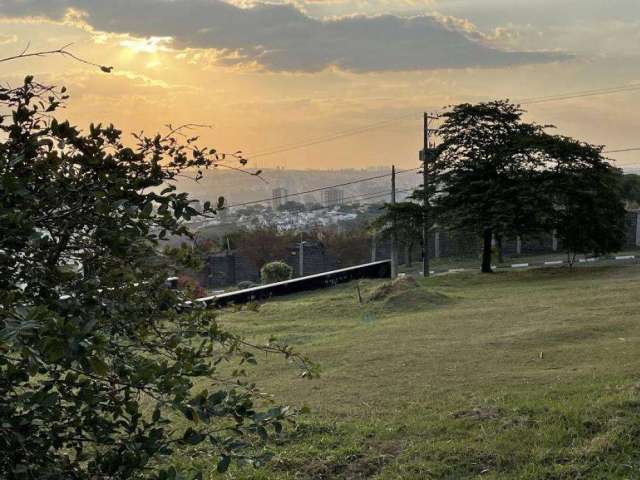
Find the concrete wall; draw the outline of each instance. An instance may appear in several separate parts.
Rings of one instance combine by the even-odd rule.
[[[319,242],[314,242],[304,241],[303,266],[303,275],[306,276],[328,271],[336,268],[336,262],[327,254],[323,245]],[[290,251],[290,255],[284,260],[294,269],[294,277],[300,276],[299,265],[300,267],[299,256],[300,249],[298,245],[292,245]]]
[[[259,271],[244,257],[237,255],[235,251],[212,254],[206,259],[204,268],[199,277],[200,282],[203,287],[212,289],[233,285],[243,281],[259,282]]]
[[[250,281],[256,283],[260,283],[260,274],[258,269],[244,257],[233,250],[209,255],[206,260],[203,271],[199,273],[198,278],[202,286],[209,289],[214,289],[234,285],[244,281]],[[336,262],[326,254],[324,247],[320,242],[304,242],[303,272],[305,276],[336,269]],[[283,259],[294,270],[294,277],[300,276],[299,267],[299,245],[292,245],[289,250],[289,255]]]

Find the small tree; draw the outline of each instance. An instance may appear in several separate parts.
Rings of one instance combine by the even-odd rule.
[[[215,214],[215,207],[206,202],[199,213],[186,193],[176,193],[175,180],[178,175],[203,176],[203,170],[216,164],[222,155],[211,149],[198,148],[193,137],[181,142],[173,128],[167,135],[135,136],[135,146],[126,145],[115,126],[91,125],[87,132],[51,117],[66,98],[64,91],[38,84],[29,76],[19,88],[0,87],[0,118],[0,452],[0,478],[84,479],[177,478],[175,468],[166,466],[166,458],[178,448],[204,449],[218,461],[218,471],[225,471],[233,457],[249,463],[264,454],[260,443],[295,412],[291,409],[254,403],[255,398],[264,398],[254,385],[245,381],[242,369],[220,370],[220,362],[255,363],[255,352],[278,352],[304,366],[304,359],[282,344],[253,345],[220,327],[213,312],[197,308],[177,314],[185,298],[162,287],[169,272],[151,258],[157,257],[156,244],[169,235],[191,235],[184,223],[194,217]]]
[[[394,222],[397,236],[407,247],[407,263],[411,265],[411,253],[415,244],[421,238],[423,218],[423,206],[415,202],[407,201],[394,204],[385,204],[384,209],[384,213],[372,222],[372,228],[384,238],[389,238],[392,234]],[[418,191],[415,196],[420,195]]]
[[[280,261],[276,261],[265,264],[261,269],[260,273],[263,284],[274,283],[284,281],[292,278],[293,274],[293,269],[287,263]]]

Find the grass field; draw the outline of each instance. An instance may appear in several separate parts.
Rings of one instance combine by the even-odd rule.
[[[421,280],[418,287],[395,291],[382,300],[358,304],[353,283],[317,292],[286,297],[263,304],[259,311],[224,312],[221,320],[232,329],[256,340],[275,335],[308,354],[322,366],[321,377],[312,381],[297,378],[294,371],[277,359],[265,359],[258,368],[259,384],[283,402],[312,408],[299,427],[272,446],[277,455],[265,470],[231,470],[227,478],[282,479],[374,478],[385,479],[637,479],[640,474],[640,265],[608,267],[534,270],[486,275],[461,273]],[[381,282],[364,280],[361,285],[365,298]]]

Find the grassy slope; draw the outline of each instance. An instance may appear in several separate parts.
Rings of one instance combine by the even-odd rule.
[[[492,275],[458,274],[424,280],[420,288],[374,304],[358,305],[352,284],[310,294],[297,295],[267,303],[257,312],[224,313],[223,321],[252,338],[263,339],[273,334],[296,346],[322,365],[322,377],[311,381],[299,379],[278,360],[268,360],[260,366],[261,385],[284,402],[312,407],[300,430],[276,447],[277,457],[268,470],[234,472],[234,478],[452,478],[525,479],[640,478],[640,388],[637,380],[640,350],[640,266],[584,268],[571,273],[564,269],[513,272]],[[377,283],[370,280],[363,285],[365,292]]]

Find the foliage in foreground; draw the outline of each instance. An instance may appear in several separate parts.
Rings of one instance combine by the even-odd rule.
[[[127,146],[115,126],[91,125],[87,133],[51,117],[66,98],[65,92],[38,84],[28,76],[21,87],[0,89],[2,109],[11,113],[1,117],[0,170],[0,447],[0,478],[75,479],[176,478],[176,470],[164,464],[167,457],[184,446],[203,445],[220,472],[226,469],[233,457],[249,463],[263,460],[262,443],[296,413],[291,408],[266,405],[266,396],[244,378],[244,365],[255,363],[254,351],[279,353],[306,369],[306,360],[284,345],[254,346],[221,328],[212,312],[194,309],[177,315],[176,308],[186,300],[162,287],[168,272],[153,246],[166,236],[188,234],[183,222],[198,215],[186,193],[177,193],[172,183],[176,176],[195,172],[196,179],[222,158],[215,150],[197,148],[194,137],[178,141],[179,128],[164,136],[135,136],[135,146]],[[203,215],[215,214],[215,208],[206,203]],[[233,369],[221,366],[232,361],[239,365]],[[188,473],[198,479],[199,472]]]

